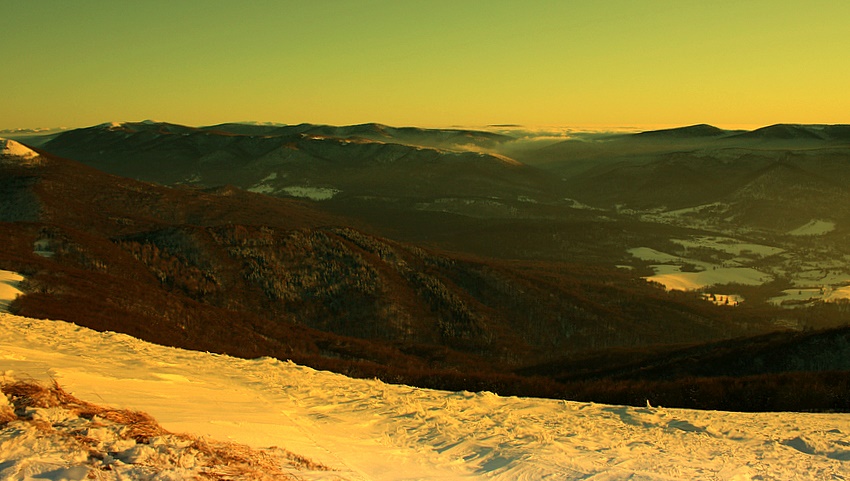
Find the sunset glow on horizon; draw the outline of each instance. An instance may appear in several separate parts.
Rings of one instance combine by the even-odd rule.
[[[242,4],[222,1],[71,2],[57,1],[19,2],[0,0],[4,24],[0,37],[4,58],[4,74],[0,79],[5,104],[0,114],[0,129],[93,125],[104,121],[154,118],[192,126],[247,120],[289,123],[350,124],[376,122],[392,125],[443,126],[482,126],[501,124],[658,128],[704,123],[724,128],[749,128],[778,123],[849,123],[850,95],[846,87],[850,72],[846,56],[846,26],[850,18],[850,3],[841,1],[723,1],[719,2],[629,1],[514,2],[510,1],[256,1]]]

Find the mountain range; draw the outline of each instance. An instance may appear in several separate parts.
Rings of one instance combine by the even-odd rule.
[[[213,185],[230,184],[248,190],[271,194],[326,198],[338,196],[345,198],[368,196],[411,199],[452,196],[462,191],[466,197],[487,198],[495,194],[513,197],[541,194],[540,184],[547,185],[546,177],[506,157],[476,151],[508,140],[504,136],[475,131],[396,128],[373,124],[344,127],[305,125],[276,127],[232,124],[195,128],[163,123],[140,122],[106,124],[62,133],[44,145],[44,150],[80,161],[113,174],[166,184]]]
[[[518,151],[511,136],[471,130],[398,128],[375,124],[342,127],[227,124],[199,128],[150,121],[106,124],[62,132],[26,147],[7,143],[0,164],[0,237],[7,248],[0,256],[0,268],[24,274],[26,295],[11,304],[15,314],[66,320],[97,329],[124,332],[154,342],[245,357],[273,356],[350,374],[452,389],[489,389],[505,394],[565,395],[614,377],[577,366],[596,363],[611,350],[629,350],[643,367],[731,338],[741,339],[731,351],[740,355],[760,342],[755,338],[794,325],[817,329],[846,323],[841,304],[821,307],[821,318],[755,303],[737,311],[705,301],[699,293],[670,292],[642,279],[646,272],[620,268],[631,246],[669,246],[671,239],[746,228],[751,235],[778,235],[787,242],[799,242],[783,233],[816,219],[829,219],[837,226],[829,239],[839,245],[847,225],[845,175],[849,176],[846,126],[775,126],[750,132],[727,131],[704,125],[635,134],[604,135]],[[733,372],[684,368],[678,377],[777,376],[791,369]],[[602,363],[605,372],[630,372],[619,381],[656,382],[645,368],[627,370],[620,362]],[[701,224],[645,217],[692,207]],[[803,371],[846,370],[841,365],[807,365]],[[827,337],[838,346],[845,333],[840,329]],[[581,376],[564,376],[564,369],[542,366],[567,366]],[[798,332],[788,343],[809,342]]]
[[[565,194],[597,207],[669,211],[718,204],[722,208],[714,210],[713,223],[731,222],[739,226],[754,226],[776,232],[783,232],[810,221],[814,217],[830,217],[843,226],[850,220],[847,204],[850,173],[850,125],[800,125],[780,124],[749,131],[728,131],[705,125],[602,137],[594,141],[566,140],[527,154],[520,159],[563,176]]]
[[[149,121],[134,123],[112,123],[58,133],[42,146],[46,151],[85,163],[112,174],[168,185],[218,186],[228,184],[242,189],[277,196],[310,198],[350,208],[367,202],[370,210],[401,208],[406,211],[451,213],[481,218],[567,218],[580,216],[565,198],[602,208],[666,209],[673,210],[720,202],[726,205],[717,218],[743,217],[742,223],[752,223],[766,199],[783,212],[796,212],[795,204],[805,203],[815,216],[824,216],[827,204],[832,215],[845,221],[848,190],[850,125],[774,125],[750,131],[728,131],[706,125],[565,141],[544,147],[516,151],[516,140],[503,134],[457,129],[396,128],[377,124],[346,126],[301,125],[289,126],[226,124],[199,128]],[[762,228],[786,229],[792,223],[804,224],[810,220],[795,214],[781,218],[761,218]],[[775,184],[768,190],[781,195],[765,194],[764,183]]]

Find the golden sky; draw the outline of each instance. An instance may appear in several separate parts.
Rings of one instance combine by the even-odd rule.
[[[631,125],[664,126],[709,123],[723,127],[780,123],[850,123],[850,57],[848,39],[850,2],[843,0],[624,0],[482,1],[468,0],[251,1],[187,0],[99,1],[0,0],[2,66],[0,128],[83,126],[104,122],[154,119],[200,126],[229,121],[348,124],[366,122],[426,126],[509,124],[540,125]]]

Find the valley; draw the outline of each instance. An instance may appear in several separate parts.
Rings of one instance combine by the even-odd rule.
[[[671,238],[663,253],[644,247],[630,249],[629,253],[639,261],[636,265],[652,268],[655,273],[647,279],[664,285],[668,289],[699,290],[709,287],[725,295],[735,295],[737,303],[743,301],[740,292],[735,292],[736,285],[759,286],[762,291],[757,299],[785,307],[799,307],[821,301],[835,302],[846,298],[850,281],[850,256],[844,247],[846,237],[842,235],[830,235],[835,226],[834,222],[815,219],[805,225],[783,234],[748,229],[718,228],[702,223],[689,226],[702,232],[689,238]],[[636,213],[643,221],[688,226],[688,220],[668,213]]]
[[[654,378],[632,365],[666,365],[687,352],[698,359],[714,348],[748,358],[753,350],[781,359],[808,345],[811,332],[822,333],[834,359],[842,353],[850,319],[849,195],[850,137],[845,126],[772,126],[747,133],[700,126],[636,133],[585,133],[568,137],[516,135],[516,131],[400,128],[374,124],[348,126],[223,124],[201,128],[146,121],[114,122],[27,139],[4,152],[0,188],[0,233],[9,248],[0,255],[0,269],[23,274],[22,296],[9,306],[14,314],[71,321],[94,329],[124,332],[153,342],[244,357],[272,356],[351,375],[442,389],[489,390],[500,393],[640,404],[647,392],[665,392],[664,404],[715,409],[771,410],[770,404],[740,400],[741,392],[721,394],[727,376],[756,376],[749,381],[782,399],[787,375],[814,394],[790,409],[845,409],[840,393],[814,399],[824,388],[821,375],[844,368],[833,362],[775,361],[781,367],[742,372],[725,357],[710,362],[708,370],[686,365],[667,378]],[[712,394],[700,400],[677,395],[691,383]],[[787,335],[776,342],[759,336]],[[585,374],[564,376],[565,369]]]

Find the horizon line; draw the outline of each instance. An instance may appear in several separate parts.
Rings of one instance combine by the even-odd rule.
[[[796,122],[752,123],[713,123],[707,122],[685,123],[543,123],[536,124],[530,123],[453,124],[397,124],[381,122],[329,123],[299,122],[290,123],[270,121],[231,121],[193,124],[160,120],[143,119],[123,121],[117,123],[143,123],[148,122],[163,123],[193,127],[207,127],[231,123],[234,124],[280,126],[293,126],[303,124],[323,125],[340,127],[373,124],[399,128],[408,127],[432,129],[508,130],[521,130],[544,131],[560,130],[566,132],[638,132],[680,128],[697,125],[707,125],[730,131],[741,130],[750,131],[775,125],[801,125],[805,126],[830,125],[845,125],[841,123],[804,123]],[[107,121],[93,124],[70,127],[66,126],[46,127],[17,127],[0,129],[0,133],[10,133],[38,135],[53,132],[87,128],[111,123]]]

